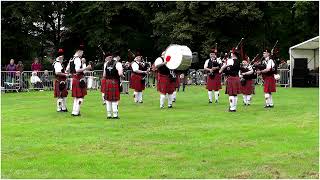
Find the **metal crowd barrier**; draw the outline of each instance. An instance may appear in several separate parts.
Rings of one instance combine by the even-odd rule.
[[[290,84],[290,70],[288,69],[278,69],[278,71],[277,71],[280,76],[280,78],[281,79],[277,80],[277,84],[282,86],[282,85],[286,87],[288,87]]]
[[[21,83],[19,82],[23,82],[22,79],[21,73],[20,72],[10,71],[1,71],[1,91],[14,91],[18,92],[21,88]]]
[[[45,74],[45,71],[36,71],[34,76],[37,76],[40,80],[40,81],[35,83],[31,81],[33,71],[23,71],[21,74],[24,80],[23,84],[26,86],[28,90],[52,90],[55,77],[53,73],[53,71],[47,71],[47,74]]]
[[[42,81],[36,84],[31,83],[32,71],[15,72],[9,71],[1,71],[1,91],[16,91],[43,90],[52,90],[55,77],[52,70],[47,72],[47,78],[44,78],[45,71],[37,71],[36,74],[40,79]],[[189,85],[193,84],[196,85],[205,85],[207,80],[207,75],[203,69],[196,70],[194,69],[190,69],[187,75],[187,80],[186,84]],[[85,74],[87,81],[87,88],[90,89],[96,90],[100,89],[101,85],[101,81],[103,74],[103,70],[97,70],[93,71],[86,71]],[[290,69],[278,69],[278,74],[280,75],[280,79],[276,81],[278,85],[282,85],[286,87],[290,85]],[[131,70],[126,70],[124,73],[125,77],[123,80],[123,84],[124,88],[123,93],[128,93]],[[146,87],[152,86],[156,84],[156,74],[149,73],[146,78]],[[72,76],[67,78],[68,89],[72,91]],[[261,76],[258,76],[256,80],[256,84],[263,85],[263,80]],[[224,84],[225,82],[225,76],[222,76],[221,83]],[[155,81],[155,83],[152,82]]]

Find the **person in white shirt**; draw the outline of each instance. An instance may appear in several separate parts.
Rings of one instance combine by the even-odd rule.
[[[221,86],[221,73],[219,73],[219,69],[220,69],[222,64],[221,60],[216,58],[217,50],[215,49],[211,49],[210,55],[210,59],[207,59],[205,62],[204,66],[204,70],[208,72],[207,75],[207,82],[206,87],[208,90],[209,103],[212,103],[213,99],[212,95],[212,91],[214,91],[215,101],[215,103],[218,103],[219,97],[219,91],[222,87]]]
[[[176,81],[171,78],[170,76],[171,70],[166,65],[167,61],[165,60],[164,59],[165,52],[163,52],[161,56],[156,59],[154,64],[158,72],[157,90],[159,91],[160,95],[160,108],[163,110],[166,97],[167,94],[168,96],[168,108],[172,108],[173,97],[173,93],[175,90],[176,85]],[[170,56],[167,56],[168,60],[170,60]]]
[[[67,107],[66,101],[68,93],[67,89],[67,85],[66,81],[67,75],[64,71],[62,64],[64,56],[63,55],[63,49],[59,49],[58,54],[59,56],[55,59],[57,60],[53,63],[54,69],[54,73],[56,78],[54,82],[54,97],[57,98],[57,112],[68,112]]]
[[[101,92],[103,104],[104,105],[106,104],[105,97],[106,85],[106,81],[105,77],[102,77],[101,82]],[[109,52],[108,51],[105,55],[105,62],[102,70],[104,71],[105,66],[107,62],[112,60],[112,54]]]
[[[43,85],[41,79],[37,76],[37,72],[35,70],[34,72],[33,70],[32,75],[30,79],[31,84],[33,84],[35,88],[43,88]]]
[[[254,84],[253,79],[256,78],[256,75],[254,75],[254,71],[251,65],[249,64],[248,59],[243,59],[242,64],[241,68],[240,66],[239,77],[241,78],[240,83],[241,81],[241,92],[243,95],[243,101],[245,106],[249,106],[251,103],[251,98],[253,93],[254,95]]]
[[[83,54],[83,47],[80,46],[76,52],[73,58],[69,63],[67,68],[73,76],[72,77],[72,97],[74,97],[73,107],[72,116],[80,116],[80,107],[82,104],[84,100],[84,96],[88,95],[87,94],[87,89],[84,74],[83,72],[86,70],[90,70],[91,69],[91,65],[89,65],[85,68],[82,67],[81,58]]]
[[[137,52],[134,61],[131,65],[132,69],[132,71],[130,79],[130,88],[134,89],[134,102],[139,103],[143,103],[143,93],[142,93],[145,88],[145,81],[146,75],[148,72],[146,67],[141,63],[142,59],[140,52]]]
[[[272,97],[272,93],[275,92],[276,92],[276,81],[274,77],[274,74],[278,73],[277,72],[276,66],[274,62],[270,57],[271,50],[267,49],[263,52],[263,56],[265,60],[266,67],[265,69],[260,71],[259,69],[257,72],[257,74],[262,74],[262,75],[264,82],[265,103],[265,108],[273,108],[274,106]]]
[[[119,119],[118,106],[118,105],[120,98],[120,77],[124,77],[123,74],[123,69],[122,64],[117,61],[121,59],[116,57],[117,58],[106,58],[106,62],[104,65],[103,72],[103,76],[105,80],[104,96],[105,104],[106,102],[107,119],[113,118],[114,119]]]

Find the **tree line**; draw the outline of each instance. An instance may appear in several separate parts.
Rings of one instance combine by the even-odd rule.
[[[85,46],[85,57],[90,60],[102,60],[102,54],[99,45],[106,51],[120,51],[124,60],[128,58],[128,49],[140,49],[143,55],[154,60],[170,43],[186,45],[194,52],[199,52],[200,64],[202,65],[210,50],[217,43],[219,52],[225,52],[234,47],[241,38],[245,38],[243,47],[247,55],[251,58],[257,54],[262,52],[264,48],[272,48],[273,44],[278,40],[279,57],[289,59],[288,51],[289,47],[318,35],[319,29],[319,3],[315,1],[283,2],[278,1],[267,2],[251,1],[231,2],[183,1],[123,2],[86,2],[82,1],[24,2],[11,2],[1,1],[1,23],[2,27],[1,36],[2,47],[1,64],[7,64],[11,58],[23,61],[27,68],[34,57],[39,57],[45,65],[50,65],[48,60],[54,58],[58,49],[63,48],[68,59],[72,56],[76,47],[83,42]]]

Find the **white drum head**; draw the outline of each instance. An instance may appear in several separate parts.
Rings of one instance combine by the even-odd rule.
[[[190,49],[186,46],[176,45],[170,45],[166,50],[164,60],[168,62],[167,63],[166,66],[170,69],[184,70],[188,69],[191,65],[192,61],[192,53]]]

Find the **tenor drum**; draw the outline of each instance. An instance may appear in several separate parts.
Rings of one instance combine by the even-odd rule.
[[[192,53],[190,49],[186,46],[173,44],[168,47],[165,52],[165,56],[164,58],[167,62],[166,66],[170,69],[175,70],[184,70],[188,69],[191,65],[192,61]]]

